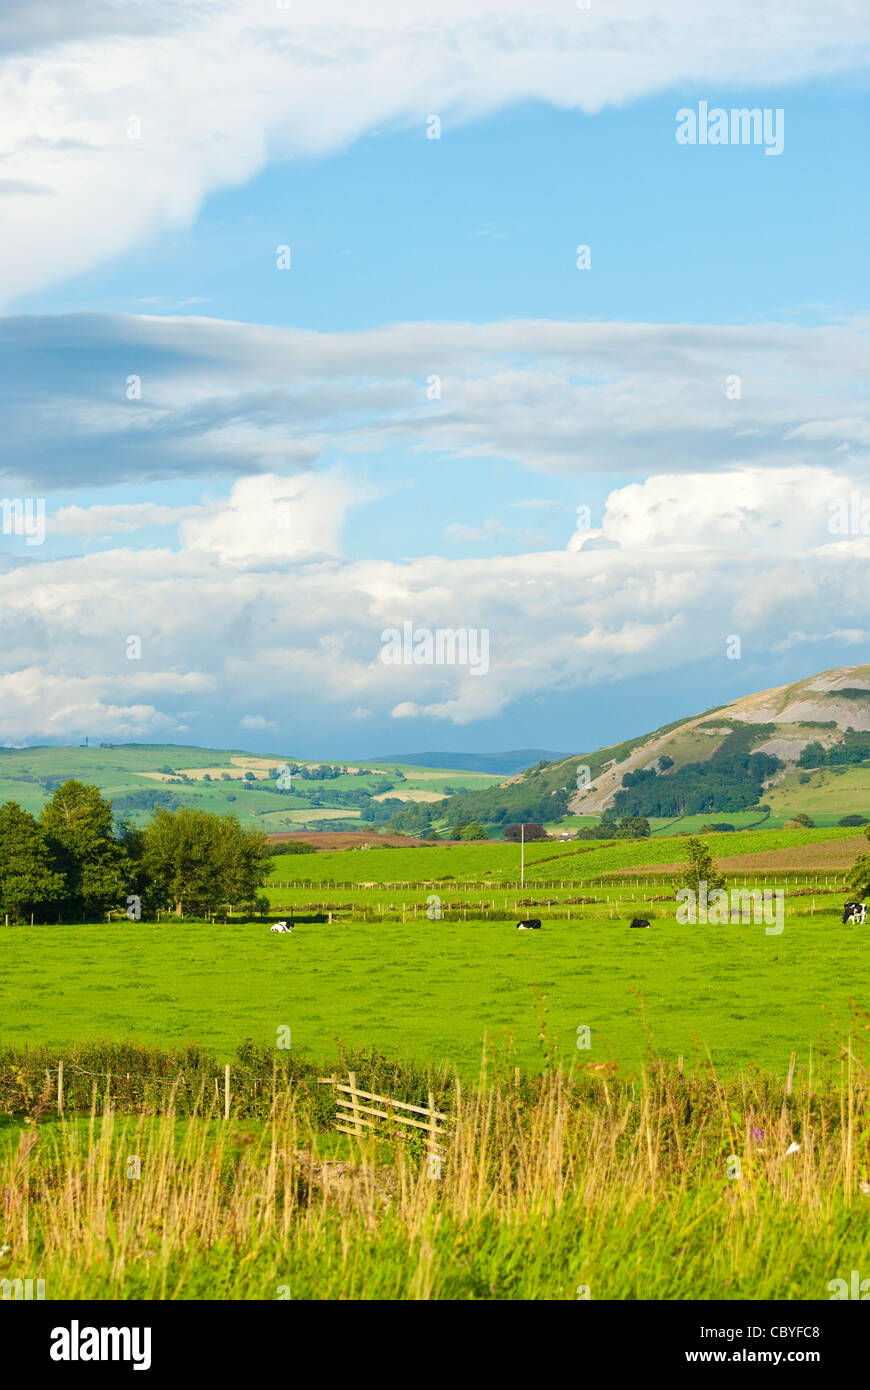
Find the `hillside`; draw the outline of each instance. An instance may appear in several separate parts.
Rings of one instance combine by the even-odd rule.
[[[438,809],[448,824],[462,813],[492,825],[514,820],[534,820],[549,824],[583,824],[572,818],[598,818],[603,814],[647,816],[655,829],[695,829],[713,816],[740,827],[766,820],[776,826],[803,812],[821,825],[831,825],[847,814],[870,816],[870,664],[822,672],[792,684],[748,695],[617,745],[546,762],[502,782],[499,787],[457,797]]]
[[[37,814],[54,789],[69,777],[97,785],[104,795],[112,799],[116,817],[138,822],[146,820],[155,806],[193,805],[220,814],[232,813],[272,834],[302,828],[353,828],[363,824],[382,825],[403,805],[435,803],[463,788],[477,790],[497,784],[499,779],[490,774],[372,763],[334,764],[295,760],[287,755],[262,756],[239,751],[173,745],[104,744],[88,747],[51,746],[0,750],[0,802],[12,801]],[[279,776],[284,766],[292,770],[289,777]]]
[[[13,800],[35,813],[60,782],[72,776],[95,784],[113,800],[116,816],[142,822],[156,806],[196,805],[218,813],[232,813],[270,833],[309,829],[348,831],[371,826],[414,836],[433,830],[443,835],[462,821],[479,820],[496,836],[508,822],[538,822],[570,832],[609,816],[646,816],[655,834],[692,832],[713,820],[741,829],[765,823],[775,827],[802,813],[821,826],[834,826],[844,815],[870,816],[870,664],[823,672],[786,686],[755,693],[603,749],[555,758],[541,758],[532,766],[507,776],[482,767],[499,759],[524,761],[533,751],[487,755],[416,754],[417,764],[398,758],[333,764],[273,755],[175,745],[103,744],[97,747],[0,748],[0,801]],[[435,763],[450,757],[461,765],[449,769]]]

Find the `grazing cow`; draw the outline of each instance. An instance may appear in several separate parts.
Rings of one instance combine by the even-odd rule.
[[[630,924],[630,928],[649,928],[650,924],[648,920],[635,918]]]
[[[283,933],[292,932],[294,929],[294,924],[283,920],[274,924],[270,929],[271,932],[276,933]]]
[[[866,924],[867,904],[860,902],[845,902],[842,920],[842,924]]]
[[[517,930],[526,930],[541,929],[541,923],[540,919],[530,919],[522,921],[517,924]]]

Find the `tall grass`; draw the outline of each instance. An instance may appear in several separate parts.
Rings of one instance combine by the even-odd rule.
[[[505,1065],[486,1064],[478,1085],[465,1089],[454,1079],[444,1104],[451,1120],[439,1175],[415,1141],[372,1140],[335,1158],[335,1136],[325,1137],[311,1089],[300,1080],[275,1081],[262,1119],[224,1123],[206,1086],[189,1116],[179,1119],[170,1097],[161,1114],[119,1115],[109,1090],[88,1116],[25,1124],[0,1161],[0,1278],[44,1278],[47,1298],[416,1299],[710,1298],[828,1298],[827,1281],[856,1269],[870,1277],[870,1198],[861,1187],[869,1181],[868,1070],[852,1038],[799,1079],[791,1096],[782,1081],[759,1073],[724,1083],[704,1064],[688,1075],[652,1057],[634,1082],[608,1072],[554,1065],[539,1078],[521,1078]],[[142,1176],[129,1176],[134,1156]]]

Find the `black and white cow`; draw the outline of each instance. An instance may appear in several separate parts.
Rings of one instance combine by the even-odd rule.
[[[865,924],[867,915],[867,904],[860,902],[845,902],[842,920],[842,924]]]
[[[517,924],[517,930],[526,930],[541,929],[541,923],[540,919],[530,919],[522,921]]]
[[[274,924],[270,929],[271,932],[276,933],[283,933],[292,932],[294,929],[294,924],[283,920]]]
[[[630,928],[649,928],[650,924],[648,920],[635,918],[630,924]]]

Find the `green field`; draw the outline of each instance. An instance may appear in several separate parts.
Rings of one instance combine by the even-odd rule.
[[[275,857],[271,881],[306,881],[372,883],[419,882],[476,879],[518,881],[520,873],[520,846],[506,843],[473,843],[458,845],[363,849]],[[524,848],[526,881],[553,880],[581,883],[600,874],[631,867],[644,868],[679,861],[685,857],[685,839],[676,836],[667,839],[567,842],[533,842]],[[772,851],[842,838],[854,839],[856,855],[866,844],[859,828],[821,828],[810,830],[777,829],[706,835],[702,838],[716,856]]]
[[[592,1298],[817,1299],[867,1256],[864,1186],[870,1178],[865,1042],[870,1024],[868,929],[840,924],[843,866],[797,873],[776,868],[815,844],[845,841],[849,856],[868,845],[860,831],[766,829],[705,837],[716,853],[763,853],[765,883],[785,886],[784,930],[768,936],[763,924],[678,925],[672,891],[654,872],[685,853],[682,839],[528,845],[525,888],[518,889],[519,847],[489,843],[276,856],[268,894],[277,915],[297,917],[293,935],[271,935],[269,919],[206,923],[190,920],[0,927],[0,1184],[6,1195],[0,1226],[3,1277],[44,1276],[49,1298],[275,1299],[289,1286],[293,1299],[576,1299],[584,1287]],[[335,1132],[334,1092],[315,1079],[327,1072],[355,1072],[362,1088],[423,1105],[434,1088],[449,1129],[443,1174],[432,1182],[423,1145]],[[65,1061],[67,1110],[57,1118],[58,1062]],[[223,1064],[233,1076],[230,1120],[223,1120]],[[516,933],[519,915],[542,917],[541,932]],[[141,1158],[141,1182],[129,1181],[130,1154]],[[600,877],[628,867],[632,877],[614,884]],[[651,921],[647,932],[629,929],[635,914]]]
[[[272,771],[286,760],[317,768],[317,763],[287,754],[255,755],[239,750],[220,750],[179,745],[146,745],[124,744],[119,746],[0,748],[0,803],[11,799],[35,815],[41,810],[55,785],[70,777],[95,785],[114,802],[117,815],[142,824],[149,818],[149,808],[140,804],[145,793],[161,793],[175,802],[218,814],[234,814],[244,822],[256,824],[268,833],[284,831],[304,825],[328,827],[329,821],[367,819],[373,813],[369,799],[388,794],[409,805],[415,794],[444,796],[464,789],[477,790],[497,784],[500,779],[490,774],[386,764],[351,762],[352,772],[316,782],[294,777],[291,790],[278,792]],[[351,791],[368,798],[363,807],[328,806],[329,792],[345,793]],[[244,770],[251,770],[257,780],[243,789]],[[335,765],[346,766],[346,760],[335,760]]]
[[[540,1008],[545,1008],[547,1036],[570,1055],[579,1025],[591,1027],[593,1045],[584,1060],[615,1059],[630,1069],[637,1067],[645,1044],[638,995],[642,995],[656,1050],[668,1057],[705,1048],[726,1071],[751,1065],[781,1071],[793,1050],[805,1061],[811,1045],[849,1018],[851,999],[862,1009],[870,1008],[870,961],[861,929],[842,929],[834,900],[817,898],[812,917],[808,897],[787,898],[783,935],[767,937],[762,926],[677,926],[671,904],[647,904],[626,892],[622,900],[573,908],[573,920],[550,920],[540,933],[517,933],[511,922],[441,921],[302,922],[291,936],[272,935],[265,924],[124,924],[4,929],[0,981],[4,1044],[70,1043],[98,1037],[130,1038],[169,1045],[193,1040],[228,1056],[242,1038],[272,1043],[280,1026],[291,1027],[294,1047],[317,1060],[334,1054],[336,1037],[351,1045],[371,1045],[406,1058],[448,1059],[468,1075],[477,1072],[484,1037],[529,1067],[541,1061]],[[631,932],[626,921],[634,911],[652,918],[650,932]]]

